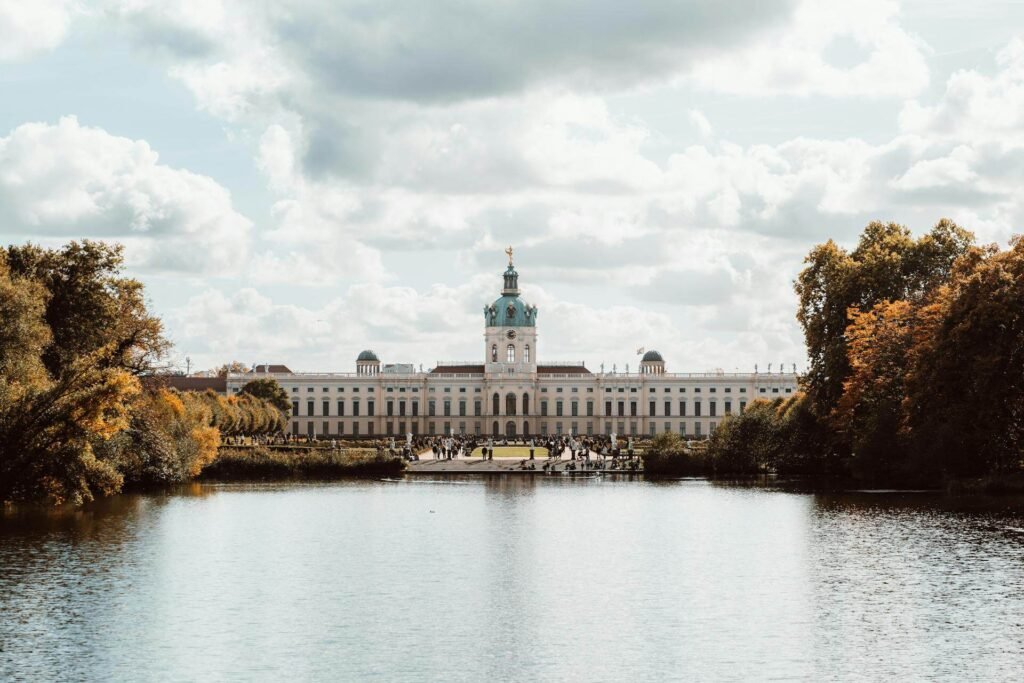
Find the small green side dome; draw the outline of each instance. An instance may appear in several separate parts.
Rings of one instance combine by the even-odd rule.
[[[646,352],[642,358],[642,362],[664,362],[662,355],[658,351],[652,350]]]
[[[357,356],[357,361],[372,361],[379,362],[380,359],[378,357],[372,350],[364,350]]]

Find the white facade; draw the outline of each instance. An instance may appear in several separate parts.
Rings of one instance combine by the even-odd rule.
[[[442,362],[429,371],[419,372],[407,364],[386,365],[383,371],[379,360],[371,351],[360,352],[356,373],[259,373],[259,377],[272,377],[290,394],[293,407],[289,430],[295,434],[346,438],[446,434],[506,435],[609,434],[647,436],[670,431],[694,438],[706,438],[724,417],[743,411],[750,401],[791,396],[797,389],[796,373],[668,373],[658,352],[649,351],[639,365],[639,372],[592,372],[581,363],[546,363],[538,361],[537,309],[519,300],[518,277],[510,262],[501,298],[484,308],[484,358],[478,361]],[[229,395],[238,392],[253,374],[230,374],[226,383]]]

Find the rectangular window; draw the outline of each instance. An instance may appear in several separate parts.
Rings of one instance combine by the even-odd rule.
[[[571,403],[571,416],[576,417],[578,416],[578,402],[574,401],[572,402]]]
[[[459,406],[459,417],[465,417],[467,413],[467,408],[466,401],[460,399]]]
[[[373,422],[367,422],[367,432],[368,436],[373,436],[374,434],[374,427]],[[371,404],[372,406],[372,401]]]
[[[588,420],[587,425],[587,432],[585,432],[589,435],[594,433],[593,430],[593,422]]]
[[[478,417],[482,415],[482,401],[474,401],[474,416]]]
[[[428,416],[432,417],[436,415],[436,400],[429,400],[428,405]]]
[[[638,411],[637,402],[631,400],[630,407],[630,417],[637,417]]]
[[[697,439],[701,438],[702,434],[701,424],[699,421],[694,423],[694,434]]]
[[[624,414],[625,409],[625,405],[624,401],[618,401],[617,409],[618,411],[618,416],[622,417]]]
[[[656,415],[656,402],[654,401],[650,401],[649,404],[649,416],[653,416],[652,417]]]
[[[360,402],[357,398],[352,401],[352,415],[356,417],[360,416]],[[356,426],[356,431],[359,428]],[[358,431],[355,432],[357,435]]]
[[[297,401],[292,401],[292,416],[298,416],[299,414],[299,402]]]
[[[562,417],[563,413],[563,402],[559,400],[560,401],[556,401],[556,416]],[[561,433],[560,430],[559,433]]]
[[[612,402],[610,401],[606,401],[605,404],[605,415],[609,417],[612,416]]]
[[[671,401],[664,401],[664,415],[667,417],[671,415],[671,405],[672,405]],[[666,431],[670,431],[668,428]]]
[[[694,415],[698,417],[702,416],[701,415],[701,402],[699,401],[694,401]]]
[[[330,402],[328,401],[323,401],[322,404],[323,412],[323,416],[329,416],[329,410]]]
[[[398,406],[399,404],[399,416],[403,417],[406,416],[406,400],[400,400]]]
[[[541,414],[542,417],[548,415],[548,403],[545,399],[540,402]]]
[[[739,405],[739,411],[741,415],[745,412],[746,405],[747,405],[746,401],[741,401]]]
[[[391,437],[394,433],[394,423],[390,420],[386,422],[386,434]]]
[[[436,431],[436,423],[432,421],[428,423],[428,434],[431,435],[435,435]]]
[[[679,401],[679,416],[686,416],[686,402],[684,399],[683,401]]]
[[[417,399],[411,402],[411,413],[413,417],[418,416],[418,407],[419,403]]]
[[[312,417],[315,413],[314,408],[315,401],[307,401],[307,415]]]
[[[724,414],[727,415],[731,415],[732,413],[732,405],[731,401],[726,401],[724,405]]]
[[[588,401],[587,404],[587,416],[591,418],[594,414],[594,402],[592,401]],[[588,432],[589,434],[589,429]]]
[[[367,403],[367,416],[371,416],[371,417],[375,415],[375,401],[369,400]]]
[[[649,436],[654,437],[656,433],[656,427],[654,423],[652,422],[649,426]]]
[[[344,405],[344,400],[337,400],[337,412],[339,417],[345,416]]]
[[[717,415],[717,404],[715,401],[711,401],[709,405],[709,416],[714,417]]]
[[[394,416],[394,402],[390,400],[386,401],[386,413],[388,417]]]
[[[443,407],[444,411],[444,416],[447,417],[451,416],[451,401],[445,399]],[[446,432],[447,434],[447,429]]]

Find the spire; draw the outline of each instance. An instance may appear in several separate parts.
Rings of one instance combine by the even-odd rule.
[[[513,249],[510,245],[505,251],[509,259],[509,264],[504,274],[504,288],[502,294],[512,296],[518,296],[520,292],[518,288],[518,274],[513,265]]]

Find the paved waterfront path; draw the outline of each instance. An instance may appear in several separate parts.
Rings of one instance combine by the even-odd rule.
[[[524,460],[520,458],[502,458],[496,457],[492,460],[484,460],[477,458],[434,459],[432,451],[420,452],[420,460],[408,463],[407,472],[415,474],[444,473],[471,474],[476,473],[512,473],[545,474],[544,465],[548,463],[548,471],[563,472],[579,475],[601,472],[610,473],[627,473],[629,470],[610,470],[611,458],[605,458],[603,469],[600,465],[602,460],[597,456],[591,453],[591,464],[597,464],[597,468],[583,468],[584,460],[571,461],[568,448],[559,457],[550,459],[545,457],[537,458],[533,461],[525,460],[527,467],[532,463],[536,469],[523,469]],[[566,470],[566,466],[575,463],[577,470]]]

